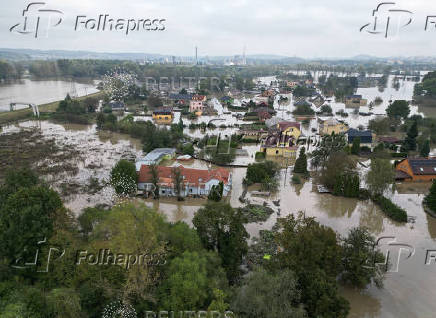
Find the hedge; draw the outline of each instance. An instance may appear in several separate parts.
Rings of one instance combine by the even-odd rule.
[[[389,199],[381,195],[374,195],[372,198],[374,202],[378,204],[383,212],[389,217],[394,220],[400,222],[407,222],[407,212],[403,209],[397,205],[395,204]]]
[[[409,155],[406,154],[408,153],[402,152],[398,153],[391,153],[391,156],[394,158],[405,158]]]

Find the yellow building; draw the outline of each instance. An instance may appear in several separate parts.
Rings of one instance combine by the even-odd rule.
[[[348,127],[344,124],[333,118],[328,118],[330,119],[319,119],[319,134],[322,135],[330,135],[334,132],[335,134],[339,134],[344,133],[348,130]]]
[[[174,117],[174,113],[173,115],[172,109],[168,108],[163,108],[161,109],[160,109],[153,111],[152,117],[155,123],[161,125],[168,125],[172,124]]]
[[[292,137],[296,140],[298,140],[301,135],[301,128],[300,123],[296,122],[282,121],[277,124],[277,128],[281,133],[282,136],[287,136]]]
[[[267,157],[268,156],[274,157],[279,157],[295,159],[298,147],[292,147],[274,146],[270,146],[262,145],[260,151],[265,153]]]
[[[275,131],[271,132],[266,138],[264,142],[261,147],[260,151],[264,153],[268,156],[272,156],[288,158],[295,158],[297,151],[298,147],[296,145],[298,140],[301,135],[300,124],[296,122],[290,122],[284,121],[278,123]]]

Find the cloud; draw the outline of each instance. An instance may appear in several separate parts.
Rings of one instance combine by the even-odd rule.
[[[389,39],[359,32],[361,26],[372,21],[372,10],[378,5],[379,1],[357,0],[291,0],[262,1],[258,0],[199,0],[185,1],[169,0],[149,1],[139,0],[117,1],[112,0],[78,1],[74,0],[46,1],[49,7],[64,11],[64,20],[61,25],[50,31],[48,38],[34,38],[8,32],[11,26],[21,21],[21,11],[30,2],[18,1],[0,0],[0,34],[1,46],[13,48],[88,50],[107,52],[133,52],[158,53],[176,55],[192,55],[196,44],[199,48],[200,55],[226,55],[241,54],[244,44],[247,48],[247,54],[279,54],[291,56],[296,55],[303,57],[326,56],[351,56],[359,54],[369,54],[381,56],[404,55],[430,55],[436,50],[436,29],[424,32],[425,16],[436,15],[436,3],[424,0],[407,1],[403,0],[397,1],[397,6],[414,12],[412,25],[402,31],[397,38]],[[155,17],[166,19],[166,30],[162,32],[132,32],[127,36],[122,32],[74,31],[75,16],[80,15],[98,18],[98,14],[108,14],[113,18],[140,19]]]

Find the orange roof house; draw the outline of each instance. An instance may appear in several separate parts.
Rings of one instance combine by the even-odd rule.
[[[159,180],[158,184],[160,193],[163,196],[175,196],[174,175],[173,169],[177,168],[180,169],[183,180],[182,185],[182,192],[181,196],[198,195],[208,195],[213,186],[222,182],[224,186],[223,195],[226,196],[231,189],[232,175],[228,169],[220,168],[209,170],[186,168],[182,166],[177,167],[157,166],[157,172]],[[138,189],[148,191],[152,190],[154,186],[152,182],[151,166],[147,165],[142,165],[138,174]]]
[[[396,180],[407,181],[419,181],[423,182],[430,181],[436,179],[436,157],[432,158],[412,158],[404,159],[396,165]]]

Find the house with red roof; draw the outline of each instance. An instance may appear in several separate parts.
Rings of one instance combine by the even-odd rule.
[[[199,169],[186,168],[182,166],[176,167],[160,166],[156,166],[157,170],[159,192],[160,196],[176,196],[175,185],[175,169],[179,169],[183,180],[181,186],[181,197],[198,195],[199,196],[207,196],[211,190],[213,186],[217,186],[221,181],[223,184],[223,196],[226,196],[231,191],[232,179],[232,175],[228,169],[220,168],[207,170]],[[147,192],[152,192],[154,189],[154,185],[152,181],[151,165],[142,165],[138,173],[138,189]]]

